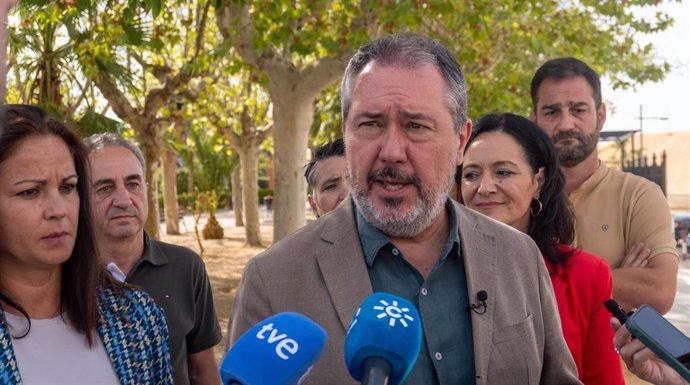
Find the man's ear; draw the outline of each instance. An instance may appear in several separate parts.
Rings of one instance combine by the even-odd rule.
[[[536,124],[536,113],[533,109],[530,113],[529,118],[532,122]]]
[[[605,103],[601,102],[601,103],[597,109],[597,114],[598,128],[599,132],[602,129],[607,117],[607,113]]]
[[[314,214],[318,219],[319,215],[319,214],[315,203],[311,194],[310,194],[307,196],[308,202]]]
[[[460,166],[462,164],[464,151],[472,131],[472,123],[471,119],[467,119],[464,125],[460,128],[459,135],[458,153],[457,155],[456,166]]]

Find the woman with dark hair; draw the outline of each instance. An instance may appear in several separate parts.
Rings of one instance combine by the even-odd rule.
[[[580,380],[587,384],[624,384],[620,360],[614,350],[613,333],[609,324],[610,315],[602,304],[612,296],[612,280],[609,266],[605,260],[569,246],[574,239],[574,220],[564,188],[564,177],[559,167],[553,146],[549,138],[533,123],[527,119],[510,113],[484,115],[477,123],[466,145],[460,177],[460,191],[465,205],[531,236],[541,251],[551,276],[565,339],[578,368]]]
[[[119,384],[172,384],[167,341],[168,333],[162,312],[146,294],[113,281],[101,265],[96,252],[90,210],[88,187],[88,159],[80,139],[63,125],[50,117],[40,108],[22,105],[0,106],[0,347],[0,382],[12,384],[80,383]]]

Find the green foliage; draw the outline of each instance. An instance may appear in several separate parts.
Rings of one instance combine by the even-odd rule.
[[[81,67],[87,78],[92,79],[105,75],[113,77],[120,84],[128,88],[140,91],[142,87],[138,82],[140,72],[126,60],[126,53],[128,49],[136,49],[142,51],[156,45],[151,40],[154,32],[152,19],[144,2],[132,1],[113,1],[92,0],[80,2],[80,7],[64,6],[62,21],[68,33]],[[146,55],[143,51],[139,55]]]
[[[202,191],[215,191],[220,185],[224,178],[225,172],[228,167],[228,146],[224,139],[211,132],[200,129],[193,129],[189,131],[189,136],[193,143],[196,162],[195,163],[203,172],[195,175],[195,182]]]
[[[636,19],[629,4],[617,1],[556,2],[503,1],[497,6],[490,6],[484,0],[464,4],[453,12],[439,11],[428,25],[431,33],[453,49],[467,76],[470,100],[470,116],[477,117],[493,110],[507,110],[526,114],[532,109],[529,97],[529,83],[535,70],[547,59],[562,56],[574,56],[582,59],[594,67],[600,74],[608,76],[615,87],[629,87],[643,82],[661,80],[669,67],[666,62],[659,61],[647,47],[636,46],[633,39],[635,34],[657,32],[669,26],[668,15],[658,14],[655,20],[643,21]],[[658,1],[636,1],[638,6],[655,6]],[[428,7],[442,6],[444,2],[433,2]]]
[[[189,212],[194,212],[196,208],[196,204],[194,200],[195,200],[196,194],[194,193],[181,192],[180,193],[178,189],[178,203],[179,207]]]
[[[344,0],[329,1],[323,0],[300,0],[296,1],[272,1],[250,2],[250,14],[256,30],[261,32],[254,34],[254,44],[259,54],[270,47],[276,47],[279,52],[288,52],[298,60],[302,58],[309,60],[318,57],[336,55],[345,47],[356,47],[367,40],[367,36],[361,31],[349,29],[353,19],[363,11],[355,2]]]
[[[509,110],[525,114],[530,111],[529,82],[536,68],[549,58],[564,56],[576,56],[586,61],[600,73],[611,80],[615,88],[635,86],[644,82],[661,80],[670,67],[667,62],[656,57],[652,47],[636,45],[635,35],[661,32],[673,24],[671,16],[657,11],[652,17],[638,17],[633,11],[640,8],[653,8],[659,4],[659,0],[637,0],[632,2],[587,0],[578,2],[509,0],[477,0],[473,1],[443,0],[418,1],[414,0],[382,1],[293,1],[247,2],[227,0],[222,2],[223,6],[248,5],[253,29],[253,47],[259,55],[271,49],[299,68],[327,57],[337,57],[380,35],[396,32],[416,32],[436,37],[455,52],[467,76],[470,101],[470,116],[475,117],[494,110]],[[315,141],[323,134],[330,131],[337,118],[322,116],[324,109],[319,108],[310,136]],[[246,27],[241,18],[228,21],[228,34],[232,39]],[[320,100],[321,106],[330,104],[327,98]]]
[[[75,126],[79,131],[82,136],[87,136],[98,133],[107,132],[122,133],[126,127],[119,121],[115,120],[96,112],[91,109],[87,109],[78,121],[76,121]]]
[[[272,196],[275,194],[274,193],[273,189],[269,188],[261,188],[258,190],[259,202],[262,203],[265,201],[265,197],[268,196]]]
[[[57,42],[64,36],[60,28],[61,15],[57,6],[48,6],[40,9],[36,4],[26,3],[21,3],[16,12],[22,21],[18,24],[9,25],[9,44],[11,55],[17,63],[13,67],[10,76],[16,80],[18,100],[10,101],[40,105],[55,111],[65,110],[63,106],[65,97],[71,95],[63,95],[74,83],[78,83],[78,79],[74,78],[70,79],[65,76],[75,70],[71,64],[72,58],[69,44]],[[63,112],[56,114],[63,116]],[[64,82],[68,82],[65,87]]]
[[[179,1],[145,0],[22,0],[18,7],[19,20],[12,21],[9,42],[13,60],[7,101],[38,104],[87,133],[106,131],[121,131],[127,127],[112,118],[114,110],[122,120],[117,103],[107,102],[95,82],[109,79],[136,116],[155,110],[141,126],[169,126],[175,118],[189,123],[169,141],[177,143],[186,170],[194,174],[197,191],[223,193],[229,171],[238,161],[224,164],[213,156],[226,157],[230,153],[227,142],[217,134],[222,127],[241,133],[240,117],[246,108],[253,127],[267,126],[274,114],[267,90],[279,80],[290,79],[294,90],[300,88],[301,75],[329,66],[342,66],[355,48],[381,35],[394,32],[419,32],[438,38],[455,53],[467,76],[471,118],[495,110],[509,110],[524,114],[530,112],[529,82],[535,69],[547,59],[558,56],[579,56],[612,81],[615,87],[632,87],[643,82],[661,80],[670,65],[656,56],[652,47],[635,44],[635,35],[660,32],[672,25],[671,16],[657,12],[642,18],[632,11],[640,8],[654,10],[659,0],[583,0],[575,2],[558,1],[494,0],[399,0],[395,1],[307,0],[286,1],[206,0]],[[310,129],[310,145],[337,137],[340,124],[338,88],[336,83],[318,95],[313,126],[299,129]],[[174,95],[147,109],[147,103],[165,91],[169,81],[180,74],[199,76],[184,89],[178,84]],[[249,31],[253,62],[240,57],[242,46],[234,46],[234,39]],[[260,161],[265,167],[275,144],[270,139],[263,142]],[[216,23],[205,21],[217,17],[226,38],[221,37]],[[223,17],[226,7],[235,7],[234,17]],[[269,66],[265,63],[289,63],[289,67]],[[247,19],[238,16],[245,7],[249,13]],[[156,139],[160,133],[146,132]],[[134,118],[126,122],[132,127]]]
[[[146,0],[144,2],[147,7],[151,9],[152,16],[155,18],[160,14],[163,5],[163,1],[161,0]]]
[[[341,127],[342,124],[340,96],[340,85],[334,84],[322,92],[317,100],[315,109],[313,122],[309,132],[309,139],[310,147],[315,147],[328,141],[334,140],[342,136]]]
[[[187,140],[183,142],[168,141],[180,155],[184,168],[183,172],[192,172],[194,176],[194,194],[180,193],[179,198],[180,205],[192,211],[202,209],[212,213],[227,200],[229,193],[227,189],[230,172],[239,164],[232,155],[225,139],[214,132],[200,125],[191,124],[187,133]]]
[[[494,110],[506,110],[524,114],[530,112],[529,82],[536,68],[547,59],[558,56],[579,56],[613,80],[615,86],[627,86],[641,82],[660,79],[668,68],[668,63],[656,61],[648,49],[632,44],[634,34],[661,30],[668,26],[666,15],[658,15],[649,23],[643,23],[632,15],[631,2],[586,0],[577,2],[512,0],[432,0],[360,1],[342,0],[279,0],[260,2],[241,0],[223,0],[217,12],[221,33],[234,47],[246,66],[255,72],[259,81],[270,93],[277,111],[274,116],[276,138],[299,133],[298,139],[311,130],[311,141],[330,126],[325,122],[338,121],[317,114],[315,125],[311,124],[313,115],[296,117],[287,107],[293,99],[300,104],[314,102],[314,95],[336,82],[347,59],[357,47],[379,36],[396,32],[415,32],[438,38],[455,53],[465,71],[468,82],[470,117],[475,118]],[[289,152],[306,150],[283,147],[281,142],[275,155],[279,205],[301,198],[301,184],[296,184],[302,163]],[[275,216],[274,241],[288,234],[301,225],[303,213],[296,205],[288,210],[279,210]],[[634,5],[654,7],[658,0],[635,0]],[[325,100],[317,113],[331,109]],[[303,114],[314,114],[305,108]]]
[[[198,31],[208,30],[199,27],[204,1],[173,3],[165,8],[162,0],[88,0],[66,1],[29,0],[20,2],[17,11],[21,18],[20,24],[10,26],[10,48],[18,63],[12,67],[12,74],[16,80],[16,88],[10,87],[10,101],[37,104],[56,111],[68,121],[76,124],[81,120],[94,121],[101,125],[107,122],[106,114],[113,105],[106,102],[95,83],[96,79],[111,78],[133,106],[143,105],[150,90],[165,81],[179,69],[170,63],[186,63],[195,55],[202,57],[205,64],[201,66],[183,65],[185,71],[202,70],[210,65],[206,51],[193,49]],[[91,131],[112,130],[113,126],[107,123],[107,127],[94,127]]]

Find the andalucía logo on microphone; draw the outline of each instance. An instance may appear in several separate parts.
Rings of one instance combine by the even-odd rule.
[[[400,308],[397,301],[393,300],[391,305],[386,300],[382,299],[378,301],[381,305],[372,306],[374,310],[381,311],[377,316],[378,319],[382,319],[386,317],[390,317],[389,321],[388,323],[390,327],[395,327],[396,321],[400,323],[404,328],[408,327],[408,322],[406,321],[414,322],[414,318],[409,315],[410,309],[406,307]]]

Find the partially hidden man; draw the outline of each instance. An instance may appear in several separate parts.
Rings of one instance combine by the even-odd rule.
[[[221,384],[213,349],[222,338],[214,307],[210,283],[203,263],[198,255],[190,249],[150,239],[143,227],[148,213],[145,173],[146,165],[140,148],[117,134],[103,133],[93,135],[85,139],[88,150],[91,169],[91,188],[93,199],[97,246],[103,262],[114,278],[139,287],[149,294],[164,311],[169,331],[169,344],[175,385],[196,384]]]
[[[566,182],[565,190],[573,207],[576,223],[574,246],[608,260],[612,273],[614,298],[626,309],[630,310],[646,303],[663,313],[668,312],[673,304],[676,291],[678,260],[670,210],[666,198],[658,185],[642,177],[610,168],[597,155],[598,139],[606,119],[606,107],[602,100],[599,75],[584,62],[575,58],[558,58],[547,61],[536,72],[531,83],[531,94],[533,105],[532,119],[553,141]]]

